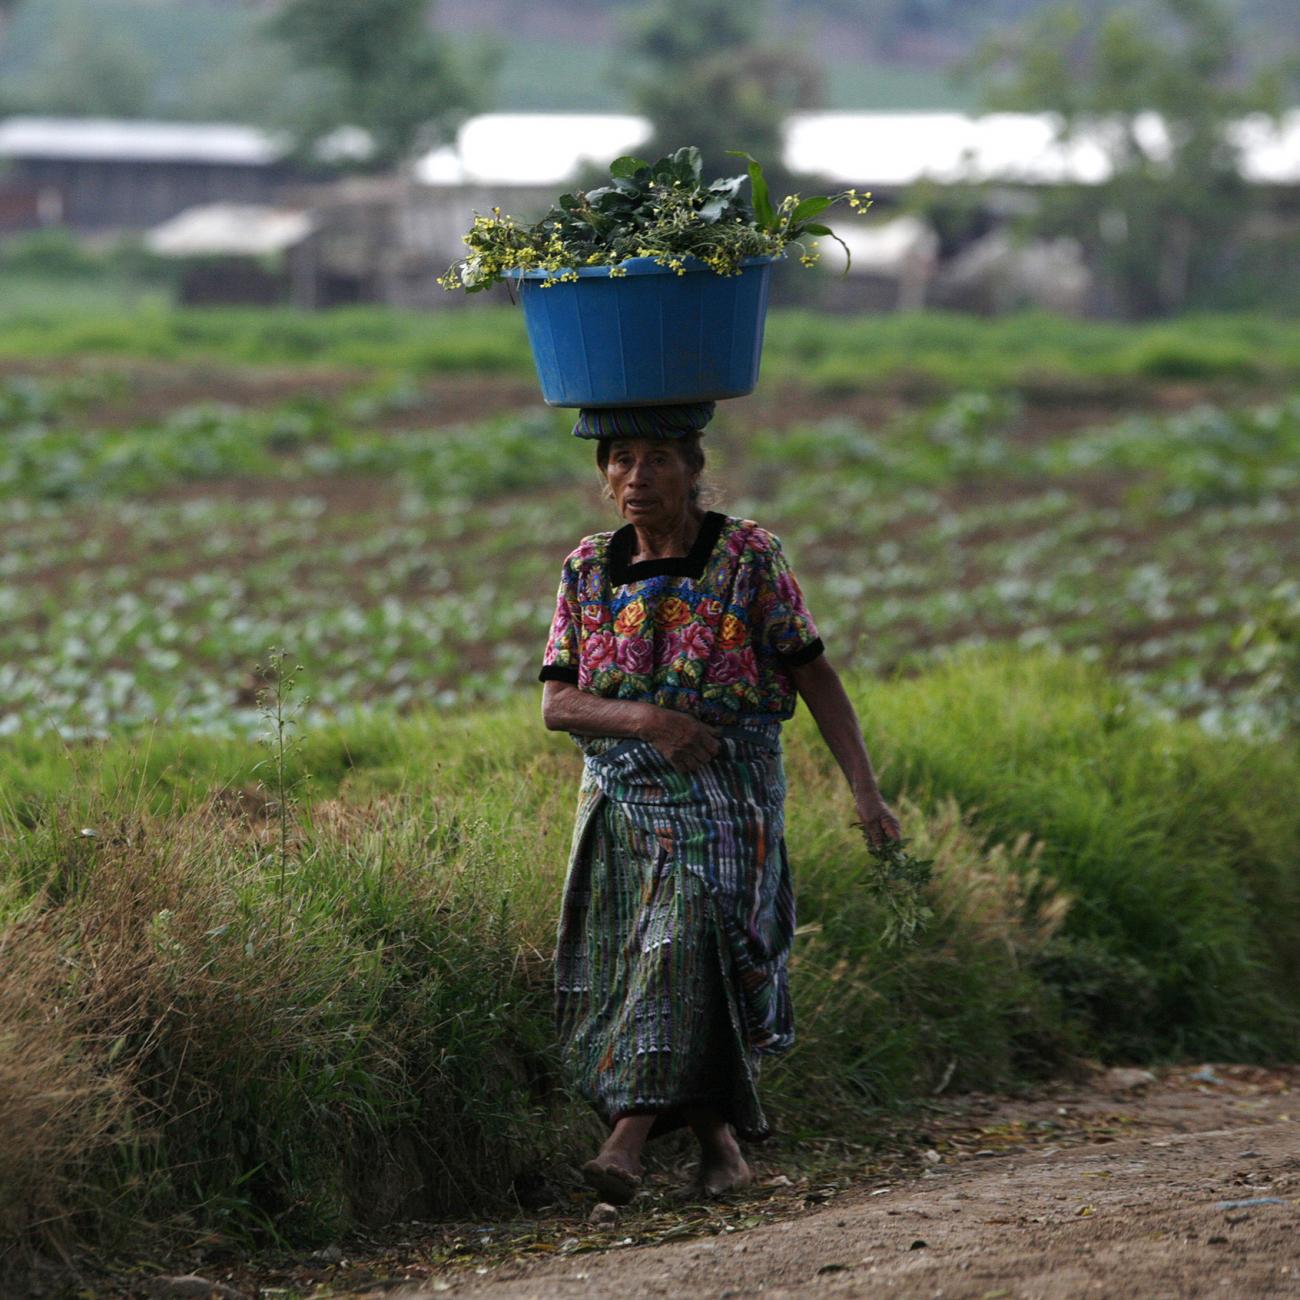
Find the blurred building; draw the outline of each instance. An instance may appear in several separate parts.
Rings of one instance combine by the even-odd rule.
[[[467,120],[452,143],[418,158],[397,174],[309,184],[291,168],[281,145],[263,133],[242,126],[15,118],[0,123],[0,232],[60,223],[84,231],[155,229],[149,244],[162,255],[186,260],[186,297],[191,301],[279,300],[314,306],[373,301],[411,307],[469,306],[484,299],[442,292],[435,278],[464,253],[462,237],[476,214],[498,207],[524,221],[538,218],[564,188],[595,183],[611,158],[640,149],[651,135],[648,120],[620,114],[486,114]],[[1047,186],[1097,184],[1109,174],[1107,125],[1064,144],[1051,114],[853,113],[794,114],[787,123],[784,169],[807,180],[805,192],[831,192],[851,185],[875,197],[870,217],[835,223],[853,256],[849,275],[814,277],[819,304],[846,310],[885,310],[938,304],[993,311],[1031,303],[1075,313],[1088,307],[1090,274],[1078,247],[1066,239],[1022,246],[1008,238],[1009,223]],[[1268,194],[1259,219],[1285,233],[1300,223],[1300,114],[1298,109],[1277,123],[1260,114],[1234,124],[1245,179]],[[938,188],[978,184],[976,203],[958,233],[936,231],[906,207],[909,194],[922,181]],[[365,152],[364,132],[340,131],[317,152],[354,164]],[[1162,119],[1147,112],[1133,122],[1145,148],[1157,160],[1168,142]],[[837,251],[826,243],[826,264],[833,267]]]
[[[144,230],[191,207],[214,202],[270,203],[291,177],[282,147],[260,130],[238,125],[27,117],[0,120],[0,231],[58,225],[81,231]]]
[[[318,225],[312,213],[257,205],[221,203],[190,208],[150,231],[144,243],[154,255],[182,262],[179,289],[181,301],[187,305],[251,304],[264,305],[287,303],[306,308],[318,307],[319,277]]]

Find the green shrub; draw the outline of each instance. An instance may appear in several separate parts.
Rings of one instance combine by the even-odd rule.
[[[54,227],[13,237],[0,244],[0,272],[24,275],[39,275],[57,279],[73,279],[93,275],[104,269],[101,259],[91,253],[71,231],[60,227]]]
[[[1263,746],[1208,735],[1193,725],[1160,722],[1143,715],[1100,671],[1069,659],[1005,653],[955,657],[945,666],[867,697],[868,734],[880,734],[894,764],[893,779],[916,793],[941,790],[975,813],[986,834],[1007,837],[1027,830],[1043,841],[1042,869],[1074,897],[1064,933],[1102,945],[1113,957],[1140,963],[1155,984],[1156,1004],[1140,1030],[1126,1029],[1126,1044],[1147,1054],[1291,1054],[1296,1048],[1300,952],[1290,918],[1300,914],[1300,808],[1291,796],[1300,774],[1295,752],[1285,745]]]

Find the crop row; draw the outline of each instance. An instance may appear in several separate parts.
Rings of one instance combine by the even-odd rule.
[[[265,411],[211,403],[182,407],[155,426],[89,432],[68,419],[67,404],[33,386],[0,386],[0,431],[7,453],[0,462],[0,497],[57,499],[146,494],[175,483],[243,476],[294,478],[343,474],[400,474],[430,498],[479,498],[561,482],[573,472],[575,448],[560,435],[569,418],[561,413],[530,410],[473,425],[435,430],[388,431],[362,428],[361,419],[374,417],[380,399],[366,394],[340,406],[303,400]],[[1165,514],[1262,497],[1300,486],[1300,398],[1256,408],[1227,409],[1206,405],[1172,416],[1136,416],[1110,426],[1037,445],[1023,445],[1023,410],[1014,396],[978,391],[958,394],[920,415],[909,415],[878,431],[845,419],[730,438],[752,468],[765,478],[795,474],[812,485],[829,470],[851,490],[892,489],[989,476],[1033,481],[1092,471],[1132,476]],[[725,417],[719,425],[724,443],[729,430]]]
[[[587,449],[560,435],[559,416],[527,413],[452,430],[387,433],[352,429],[306,403],[263,412],[205,406],[178,411],[154,428],[84,432],[53,404],[54,415],[30,410],[6,431],[8,490],[0,493],[0,733],[49,724],[65,735],[101,734],[163,715],[199,728],[249,730],[257,727],[257,664],[274,644],[303,661],[314,710],[332,714],[365,705],[451,704],[499,697],[533,679],[561,558],[581,534],[615,522],[598,500]],[[746,436],[722,420],[713,442],[727,510],[759,518],[786,538],[826,640],[842,665],[886,674],[986,640],[1061,647],[1104,661],[1162,708],[1239,730],[1275,727],[1283,688],[1240,635],[1295,571],[1300,403],[1133,418],[1065,438],[1038,439],[1024,409],[1008,397],[969,392],[875,430],[843,420]],[[195,476],[239,480],[238,494],[195,486],[172,490]]]

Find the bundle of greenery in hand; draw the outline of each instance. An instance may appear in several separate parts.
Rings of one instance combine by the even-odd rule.
[[[566,194],[536,223],[524,226],[495,207],[489,216],[478,215],[464,240],[471,252],[438,278],[443,288],[478,292],[516,272],[546,270],[545,285],[577,278],[577,267],[608,266],[610,276],[618,276],[621,262],[645,256],[682,275],[693,258],[720,276],[737,275],[747,258],[782,256],[791,245],[799,248],[800,262],[809,267],[819,260],[818,236],[836,239],[848,257],[848,248],[817,218],[841,201],[861,215],[871,204],[871,196],[851,188],[836,194],[805,197],[793,193],[774,205],[760,164],[746,153],[734,153],[747,161],[747,174],[703,182],[700,150],[689,145],[651,164],[627,155],[610,164],[610,183],[594,190]],[[741,191],[748,180],[748,197]]]
[[[882,909],[885,917],[881,940],[885,947],[895,947],[917,940],[933,916],[933,910],[925,903],[925,895],[932,878],[933,859],[917,859],[909,852],[907,840],[886,840],[874,844],[861,823],[853,823],[862,831],[870,856],[870,868],[866,877],[866,887]]]

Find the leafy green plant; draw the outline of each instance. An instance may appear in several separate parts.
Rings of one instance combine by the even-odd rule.
[[[819,257],[817,242],[807,236],[827,236],[849,249],[817,218],[840,201],[859,214],[871,206],[870,196],[851,189],[836,194],[802,197],[795,193],[774,204],[760,164],[747,153],[732,151],[747,162],[747,173],[704,182],[700,150],[688,145],[650,164],[632,156],[619,157],[610,166],[610,183],[592,190],[567,193],[536,223],[525,226],[495,207],[489,216],[477,215],[464,240],[471,252],[438,280],[445,289],[478,292],[516,272],[543,270],[550,273],[543,284],[575,279],[578,266],[609,266],[611,275],[622,274],[621,264],[633,257],[648,257],[681,275],[690,258],[722,276],[736,275],[747,258],[781,256],[790,245],[798,246],[803,265],[814,265]],[[748,180],[750,196],[741,191]]]
[[[885,840],[877,846],[867,839],[865,827],[855,823],[862,830],[869,849],[871,867],[866,879],[867,889],[884,911],[885,919],[881,940],[883,947],[894,947],[916,940],[934,914],[924,900],[925,891],[931,880],[934,859],[917,859],[908,850],[909,840]]]

